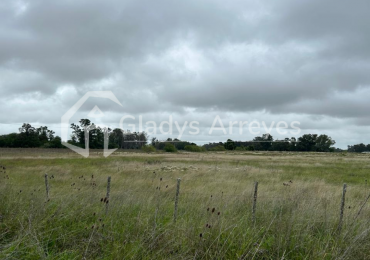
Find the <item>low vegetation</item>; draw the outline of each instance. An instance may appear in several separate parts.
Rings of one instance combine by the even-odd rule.
[[[370,210],[367,200],[370,193],[367,181],[370,165],[370,156],[349,154],[249,152],[244,151],[201,153],[133,153],[119,150],[107,158],[102,157],[101,151],[92,151],[89,159],[82,158],[66,149],[0,149],[0,259],[223,259],[369,259],[370,242],[369,219]],[[342,228],[338,231],[343,182],[348,184]],[[174,223],[174,206],[177,178],[181,178],[177,217]],[[254,181],[259,181],[255,220],[252,220]],[[106,189],[108,176],[112,176],[110,195],[107,199]],[[50,187],[49,199],[45,189],[45,173]]]
[[[89,147],[93,149],[103,149],[105,132],[109,134],[109,140],[108,147],[111,149],[141,149],[147,152],[152,152],[156,150],[162,150],[166,151],[167,144],[172,144],[176,150],[184,150],[192,152],[215,151],[235,150],[242,151],[290,151],[294,152],[298,151],[321,152],[343,152],[343,150],[334,147],[336,142],[331,137],[324,134],[305,134],[298,138],[294,137],[282,139],[283,140],[275,139],[271,134],[264,134],[261,136],[257,136],[250,141],[235,141],[228,138],[226,142],[210,143],[200,146],[191,142],[182,140],[169,138],[161,141],[153,136],[150,141],[147,132],[132,132],[117,128],[113,129],[105,129],[97,126],[88,119],[80,119],[79,125],[72,123],[70,127],[72,131],[71,140],[64,140],[73,145],[83,148],[85,148],[85,135],[88,128],[89,135]],[[25,122],[19,129],[19,133],[12,133],[0,136],[0,147],[7,148],[33,148],[37,147],[44,148],[66,148],[62,145],[60,136],[55,136],[55,132],[51,130],[46,126],[35,127]],[[348,146],[348,152],[354,152],[359,153],[370,152],[370,145],[360,144]]]

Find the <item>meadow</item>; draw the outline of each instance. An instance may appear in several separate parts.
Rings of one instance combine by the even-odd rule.
[[[66,149],[0,149],[0,259],[370,259],[370,214],[368,181],[370,170],[370,156],[365,154],[329,153],[253,152],[149,153],[126,151],[117,151],[105,159],[100,150],[92,151],[89,158],[84,158]],[[340,216],[344,182],[347,185],[341,223]],[[259,182],[254,215],[253,213],[255,182]],[[180,181],[176,215],[175,205],[178,177]],[[109,197],[107,195],[107,178],[111,177]],[[46,192],[45,173],[50,193]]]

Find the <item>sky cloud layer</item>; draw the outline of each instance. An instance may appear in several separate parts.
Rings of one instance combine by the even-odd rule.
[[[302,132],[331,134],[340,148],[358,142],[370,142],[370,103],[367,99],[370,95],[370,31],[367,1],[325,1],[313,0],[295,1],[291,0],[273,1],[192,1],[174,2],[162,0],[156,1],[50,1],[42,0],[23,1],[5,0],[0,2],[0,110],[0,134],[16,131],[20,123],[29,122],[39,125],[54,125],[57,134],[61,116],[88,91],[111,90],[122,103],[123,107],[113,105],[105,100],[92,100],[84,105],[78,116],[85,117],[96,104],[104,112],[106,124],[118,124],[119,118],[128,113],[136,116],[142,114],[156,121],[173,113],[180,121],[202,120],[205,124],[215,119],[211,115],[222,114],[224,120],[301,121]],[[214,141],[224,141],[227,136],[217,136]],[[251,136],[234,136],[239,140],[247,140]],[[199,136],[199,141],[207,136]]]

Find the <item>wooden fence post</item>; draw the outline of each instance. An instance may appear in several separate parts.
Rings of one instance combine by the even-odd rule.
[[[175,202],[174,217],[174,221],[175,223],[177,219],[178,203],[180,188],[180,184],[181,180],[179,177],[177,180],[177,186],[176,191]]]
[[[109,175],[107,182],[107,186],[106,201],[106,212],[105,212],[107,215],[108,211],[109,200],[110,194],[110,188],[111,182],[111,178]]]
[[[344,209],[345,203],[345,197],[347,186],[347,185],[348,184],[344,183],[343,187],[341,203],[340,212],[340,216],[338,228],[338,233],[340,233],[342,228],[343,222]]]
[[[46,190],[47,200],[49,200],[49,189],[48,176],[49,175],[45,174],[45,182]]]
[[[252,214],[252,221],[255,222],[256,220],[256,215],[255,217],[256,210],[257,198],[258,186],[258,182],[255,182],[254,185],[254,192],[253,199]]]

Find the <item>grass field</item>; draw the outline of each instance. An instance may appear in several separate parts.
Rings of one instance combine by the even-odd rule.
[[[107,158],[103,157],[101,151],[93,151],[87,160],[66,149],[1,149],[0,154],[0,163],[5,169],[0,169],[0,259],[370,259],[370,208],[366,200],[370,193],[368,182],[370,170],[370,155],[342,154],[255,152],[185,153],[168,154],[119,151]],[[342,189],[344,182],[347,186],[342,229],[338,229],[339,224]],[[177,217],[174,222],[174,208],[177,178],[181,178]],[[255,218],[252,222],[252,206],[255,180],[259,182]],[[102,202],[106,197],[108,176],[112,176],[109,203]],[[48,200],[45,187],[44,174],[48,174],[50,191]]]

